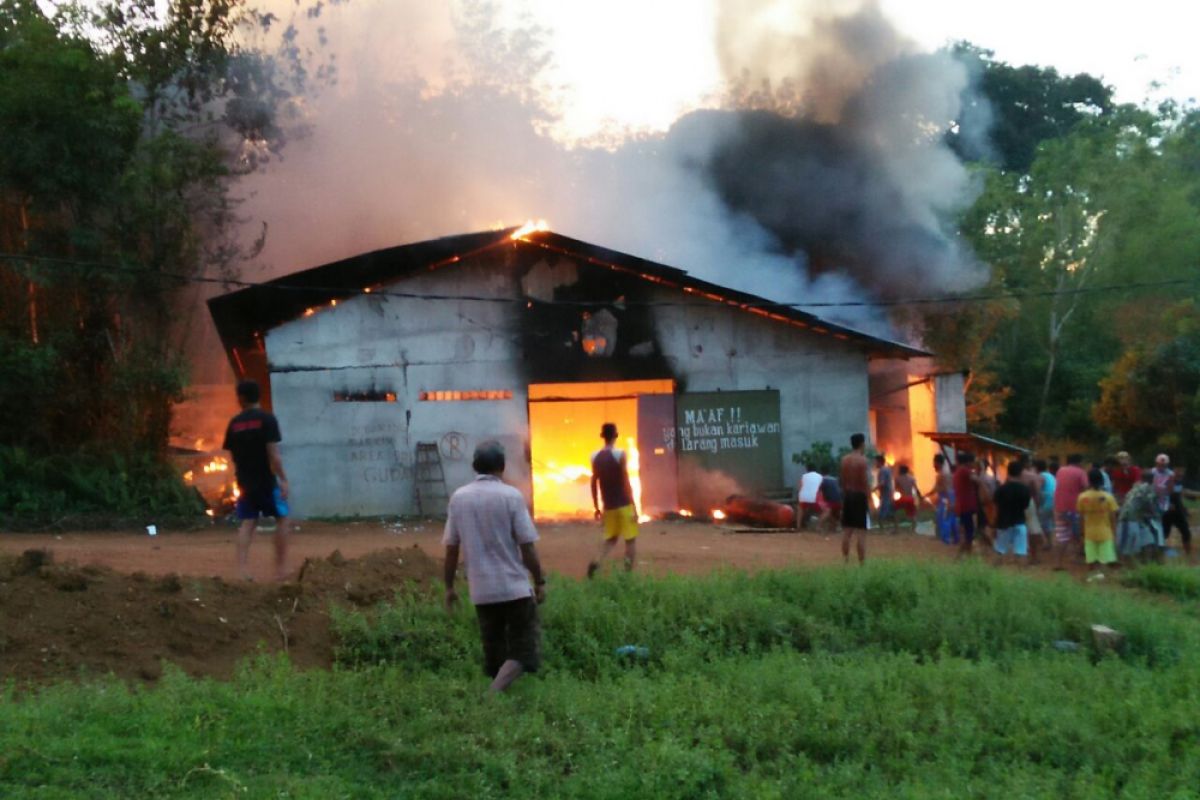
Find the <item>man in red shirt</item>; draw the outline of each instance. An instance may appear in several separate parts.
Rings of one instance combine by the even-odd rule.
[[[1067,549],[1073,544],[1078,545],[1081,541],[1080,519],[1077,507],[1079,495],[1089,489],[1088,475],[1082,467],[1083,455],[1075,453],[1068,456],[1067,464],[1059,469],[1056,475],[1056,484],[1054,496],[1055,526],[1055,538],[1057,549],[1057,554],[1055,570],[1060,571],[1064,569],[1064,560]]]
[[[1116,456],[1116,465],[1110,469],[1109,473],[1113,488],[1113,492],[1118,502],[1123,504],[1126,494],[1141,481],[1141,468],[1132,464],[1129,452],[1121,451]]]
[[[971,552],[978,525],[983,525],[978,489],[979,476],[975,469],[975,458],[972,452],[959,452],[957,459],[957,464],[952,478],[953,482],[955,509],[960,535],[960,556]]]

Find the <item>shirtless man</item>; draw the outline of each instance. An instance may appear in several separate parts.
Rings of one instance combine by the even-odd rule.
[[[1020,480],[1028,489],[1032,500],[1026,510],[1026,525],[1028,537],[1028,564],[1036,564],[1039,560],[1039,551],[1046,548],[1047,540],[1040,521],[1039,513],[1042,503],[1042,482],[1040,473],[1028,458],[1023,458],[1021,462],[1022,470],[1020,474]]]
[[[865,436],[861,433],[855,433],[850,440],[852,451],[842,458],[840,470],[840,484],[843,494],[842,521],[842,550],[844,559],[848,564],[851,538],[857,537],[856,548],[860,565],[865,562],[866,549],[865,544],[870,487],[868,474],[869,467],[865,453]]]
[[[946,544],[955,544],[958,540],[957,520],[955,516],[952,472],[944,455],[936,454],[933,461],[936,477],[935,487],[928,495],[936,495],[935,522],[939,538]]]

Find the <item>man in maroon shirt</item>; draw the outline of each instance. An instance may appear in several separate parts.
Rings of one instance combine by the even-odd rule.
[[[1133,464],[1129,452],[1121,451],[1116,456],[1116,465],[1110,469],[1109,473],[1113,488],[1113,492],[1118,502],[1123,504],[1126,494],[1141,481],[1141,468]]]
[[[1078,546],[1082,545],[1080,522],[1077,506],[1079,495],[1090,488],[1087,474],[1082,467],[1083,459],[1082,454],[1070,454],[1067,460],[1067,464],[1059,469],[1056,475],[1056,485],[1054,497],[1055,525],[1055,538],[1057,553],[1055,570],[1060,571],[1064,569],[1064,560],[1067,549],[1073,545]]]
[[[971,552],[978,527],[986,523],[981,521],[981,510],[978,487],[980,478],[975,468],[975,455],[969,452],[959,452],[957,459],[957,464],[953,476],[954,499],[960,534],[960,557]]]
[[[860,566],[865,560],[865,536],[867,525],[869,490],[868,464],[865,454],[865,435],[856,432],[851,438],[852,451],[842,458],[840,470],[840,485],[843,494],[842,517],[842,550],[844,558],[848,563],[851,538],[857,537],[856,548]]]
[[[589,563],[587,573],[589,578],[594,576],[604,558],[611,552],[619,537],[625,540],[624,566],[628,572],[634,568],[636,553],[636,539],[638,535],[638,514],[630,481],[626,453],[614,446],[619,434],[615,423],[604,423],[601,430],[604,446],[592,456],[591,492],[597,520],[603,520],[604,541],[597,558]],[[603,513],[600,505],[603,500]]]

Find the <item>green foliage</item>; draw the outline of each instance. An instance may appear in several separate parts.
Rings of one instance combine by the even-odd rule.
[[[23,697],[0,694],[0,792],[5,796],[227,796],[459,798],[946,797],[1188,797],[1200,783],[1200,732],[1193,715],[1200,693],[1197,620],[1172,608],[1073,582],[1030,579],[973,566],[873,564],[863,569],[652,580],[639,577],[581,583],[553,582],[545,611],[546,662],[541,676],[521,679],[507,696],[485,697],[476,664],[477,634],[468,609],[447,617],[430,599],[382,610],[374,622],[343,614],[340,629],[387,629],[396,665],[301,672],[279,659],[262,658],[244,667],[233,682],[195,681],[170,668],[153,690],[110,683],[53,686]],[[1129,650],[1119,656],[1053,650],[1052,638],[1082,635],[1091,622],[1106,622],[1130,635]],[[643,641],[656,652],[649,664],[629,666],[613,658],[614,645]]]
[[[1200,600],[1200,575],[1195,570],[1151,564],[1123,574],[1121,578],[1122,585],[1137,588],[1183,600]]]
[[[172,469],[148,455],[126,456],[116,453],[82,453],[71,455],[39,455],[17,448],[0,446],[0,529],[57,524],[109,524],[193,520],[203,513],[204,505],[193,489],[186,486]]]
[[[826,570],[799,573],[723,574],[700,581],[683,577],[651,578],[622,576],[593,584],[567,583],[552,586],[553,602],[544,606],[545,656],[554,669],[589,679],[612,675],[624,668],[611,654],[624,643],[649,646],[653,663],[666,667],[736,655],[758,655],[774,651],[845,653],[866,649],[910,655],[922,661],[948,657],[1006,659],[1017,653],[1042,651],[1059,639],[1087,640],[1090,624],[1102,621],[1127,633],[1126,659],[1156,667],[1173,664],[1187,647],[1196,645],[1195,632],[1147,616],[1115,599],[1072,591],[1070,585],[1004,576],[985,568],[945,570],[886,562],[861,572]],[[475,650],[476,631],[471,613],[457,613],[443,637],[422,638],[421,627],[435,619],[426,600],[409,598],[371,618],[357,611],[335,617],[342,644],[337,657],[344,664],[414,663],[424,668],[456,663],[459,654]]]
[[[280,18],[257,12],[244,0],[198,0],[38,3],[33,0],[0,0],[0,404],[18,411],[0,419],[0,446],[22,448],[51,464],[62,453],[114,451],[149,478],[143,485],[163,489],[160,497],[90,478],[120,465],[89,460],[78,486],[102,487],[57,501],[62,482],[40,488],[22,482],[0,513],[65,514],[84,508],[124,516],[137,501],[152,510],[180,506],[165,466],[141,467],[146,458],[165,460],[172,404],[182,398],[189,368],[184,359],[191,315],[179,311],[196,300],[186,280],[194,275],[233,276],[238,261],[254,249],[238,245],[235,181],[280,147],[284,137],[276,110],[309,82],[295,27],[277,37],[279,47],[257,46]],[[293,11],[317,19],[321,3]],[[28,471],[22,479],[59,473],[52,469]]]
[[[1021,174],[1029,170],[1042,142],[1065,137],[1086,120],[1110,114],[1116,107],[1112,89],[1094,76],[1084,73],[1069,76],[1061,75],[1053,68],[1030,65],[1012,65],[995,59],[993,52],[963,42],[955,47],[955,55],[973,69],[977,84],[971,88],[982,96],[978,98],[970,94],[966,97],[968,111],[985,102],[989,108],[978,112],[989,123],[987,132],[992,158],[1003,171]],[[971,145],[969,133],[960,129],[950,136],[951,145],[967,158],[979,155]]]
[[[1200,466],[1200,312],[1190,300],[1160,313],[1159,327],[1140,344],[1129,349],[1115,365],[1110,375],[1100,382],[1102,393],[1094,408],[1096,422],[1119,434],[1126,447],[1148,458],[1155,451],[1164,449],[1176,453],[1176,461],[1191,467]]]
[[[814,464],[817,471],[824,475],[836,474],[841,458],[849,452],[849,447],[842,447],[835,456],[832,442],[826,441],[818,441],[812,443],[810,447],[799,454],[792,454],[793,463],[803,465]]]

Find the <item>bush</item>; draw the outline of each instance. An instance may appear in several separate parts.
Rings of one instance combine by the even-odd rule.
[[[115,453],[83,453],[72,455],[37,455],[20,448],[0,446],[0,526],[14,528],[68,523],[111,525],[146,519],[162,521],[196,518],[204,512],[203,501],[170,466],[150,456],[127,456]]]

